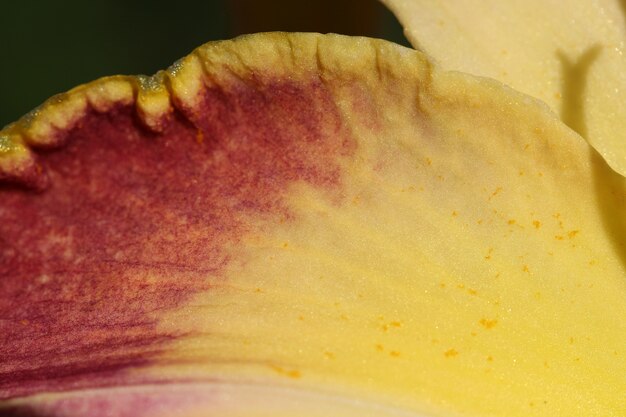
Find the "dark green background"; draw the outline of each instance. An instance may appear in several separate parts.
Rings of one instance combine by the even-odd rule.
[[[275,30],[329,32],[377,37],[408,45],[396,20],[386,9],[374,0],[320,0],[316,1],[282,0],[207,0],[131,1],[115,0],[104,2],[69,0],[61,1],[22,1],[4,2],[0,7],[0,127],[15,120],[54,94],[65,91],[77,85],[105,75],[122,74],[151,74],[166,67],[198,46],[210,40],[226,39],[245,33]]]

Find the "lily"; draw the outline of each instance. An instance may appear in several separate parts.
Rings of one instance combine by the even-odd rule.
[[[0,133],[0,396],[4,414],[78,416],[332,415],[361,416],[436,416],[623,415],[626,374],[626,257],[625,242],[626,184],[620,168],[619,142],[592,129],[573,131],[541,100],[489,78],[454,71],[437,46],[419,46],[442,62],[435,65],[429,55],[379,40],[331,35],[274,33],[253,35],[205,45],[153,77],[108,76],[53,98]],[[413,2],[388,2],[408,27],[426,15],[418,15]],[[558,57],[563,66],[579,68],[564,50]],[[586,58],[600,60],[603,52],[592,52]]]

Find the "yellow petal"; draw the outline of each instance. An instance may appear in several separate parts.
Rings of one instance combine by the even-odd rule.
[[[589,141],[616,171],[626,176],[626,82],[624,46],[626,40],[625,9],[623,2],[616,0],[586,0],[569,3],[554,1],[479,1],[463,0],[454,2],[413,0],[384,0],[404,25],[406,35],[414,46],[432,56],[445,68],[497,79],[520,91],[541,99],[554,111],[560,114],[563,121]]]
[[[97,397],[128,399],[114,388],[87,395],[70,390],[108,385],[136,385],[141,394],[161,398],[163,393],[150,384],[168,384],[187,393],[167,404],[174,409],[184,403],[192,417],[200,409],[231,412],[221,415],[260,415],[282,401],[287,413],[293,404],[327,403],[339,415],[359,415],[358,404],[375,404],[381,415],[548,416],[561,415],[618,416],[624,413],[626,324],[625,242],[626,184],[589,146],[534,99],[503,88],[495,81],[435,70],[422,54],[381,41],[337,36],[265,34],[205,45],[168,71],[165,85],[176,110],[172,120],[157,134],[142,134],[114,103],[128,99],[117,78],[98,85],[109,99],[94,100],[102,110],[76,122],[65,149],[41,156],[53,184],[41,194],[20,195],[13,187],[0,191],[2,234],[26,219],[37,225],[35,205],[50,225],[65,210],[88,225],[89,232],[111,246],[99,251],[90,240],[81,246],[54,234],[26,238],[25,257],[42,250],[50,263],[63,258],[64,243],[80,254],[84,245],[107,266],[80,269],[90,281],[75,276],[76,267],[49,272],[61,292],[81,308],[66,307],[63,339],[43,334],[48,343],[19,339],[6,346],[23,353],[36,346],[43,358],[53,358],[75,374],[48,374],[47,387],[36,389],[36,372],[18,358],[3,366],[5,398],[37,391],[41,395],[12,400],[9,405],[47,411],[57,406],[69,416],[107,402]],[[29,275],[32,265],[8,288],[23,298],[2,299],[8,315],[30,300],[38,301],[39,314],[59,314],[36,296],[51,280]],[[76,356],[53,357],[49,345],[78,338],[95,341]],[[217,398],[239,398],[259,406],[248,410],[240,403],[208,400],[197,392],[214,392]],[[94,219],[83,218],[84,201],[100,203]],[[12,126],[11,134],[28,134],[38,120]],[[131,365],[113,369],[96,366],[129,357]],[[22,236],[0,239],[19,251]],[[108,158],[115,150],[119,159],[114,171]],[[107,131],[112,121],[119,123],[119,135]],[[42,205],[36,201],[48,198],[56,205]],[[153,336],[153,343],[132,343]],[[69,222],[74,231],[86,226]],[[135,312],[136,303],[149,307]],[[67,392],[47,395],[60,387]],[[125,290],[118,294],[110,282]]]

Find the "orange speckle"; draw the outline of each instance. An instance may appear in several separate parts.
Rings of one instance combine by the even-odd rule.
[[[458,213],[456,210],[452,212],[452,216],[455,217],[459,214]]]
[[[530,271],[528,265],[524,265],[522,269],[523,271],[524,272],[529,273]]]
[[[523,149],[526,150],[530,147],[530,144],[525,144]]]
[[[498,321],[497,319],[490,319],[482,318],[479,322],[483,327],[487,329],[491,329],[497,325]]]
[[[477,295],[477,291],[475,289],[469,288],[468,291],[469,294],[475,296]]]
[[[283,248],[287,248],[288,246],[288,242],[284,242],[282,246]]]
[[[534,220],[532,223],[535,228],[538,229],[541,227],[541,222],[537,220]]]
[[[491,199],[500,193],[501,190],[502,192],[502,187],[497,187],[493,193],[492,191],[492,193],[488,200],[490,201]]]
[[[572,230],[567,233],[568,237],[571,239],[577,236],[579,232],[579,230]]]
[[[301,377],[301,372],[297,370],[293,370],[285,369],[281,367],[275,365],[271,365],[272,369],[276,371],[279,374],[287,377],[296,379]]]
[[[460,353],[456,350],[452,348],[444,352],[444,356],[448,358],[455,357]]]
[[[570,344],[574,344],[574,339],[575,338],[571,337],[570,336],[569,341]]]
[[[28,321],[30,320],[25,319],[21,319],[23,320],[20,320],[20,324],[26,326],[31,323]]]
[[[514,225],[516,222],[516,220],[512,219],[511,219],[507,221],[508,225]]]
[[[555,235],[555,239],[558,240],[564,240],[564,236],[560,235]]]
[[[443,282],[442,282],[439,284],[440,288],[445,288],[446,286],[447,285]]]
[[[477,224],[481,225],[483,222],[482,218],[481,220],[480,218],[478,221],[477,219]]]
[[[202,131],[198,129],[196,132],[196,141],[198,144],[202,144],[204,140],[204,135]]]
[[[493,360],[493,358],[490,354],[490,356],[487,356],[486,360],[490,362],[494,361]]]
[[[260,288],[256,288],[255,291],[255,293],[261,293],[264,291]]]
[[[426,160],[427,165],[430,165],[428,166],[432,165],[432,161],[431,159],[427,157]]]
[[[325,350],[324,355],[325,358],[330,360],[335,359],[335,354],[331,352]]]
[[[383,352],[384,350],[384,348],[382,344],[376,344],[375,347],[378,352]]]
[[[385,324],[384,324],[381,326],[382,330],[386,332],[387,331],[392,327],[398,328],[402,327],[402,323],[398,321],[392,321],[392,322]]]
[[[395,357],[396,357],[396,358],[400,356],[400,352],[396,351],[391,351],[390,354],[390,356]]]
[[[300,315],[299,314],[298,318],[300,321],[304,321],[304,316]]]

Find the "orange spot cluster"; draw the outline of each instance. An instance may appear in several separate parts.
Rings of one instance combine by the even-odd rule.
[[[383,324],[381,327],[383,331],[387,332],[389,329],[394,328],[401,328],[403,325],[403,323],[399,321],[391,321],[391,322]]]
[[[493,191],[488,199],[488,201],[489,201],[496,196],[501,192],[503,188],[502,187],[498,187],[494,190],[496,191]]]
[[[580,232],[579,230],[570,230],[564,235],[555,235],[555,239],[558,240],[565,240],[566,238],[570,239],[574,239]]]
[[[398,358],[402,355],[401,354],[399,351],[395,350],[391,350],[390,352],[389,350],[389,356],[391,356],[393,358]],[[385,347],[381,344],[376,344],[375,347],[376,351],[380,353],[384,353],[385,351]]]
[[[479,320],[479,324],[485,328],[486,329],[491,329],[495,327],[497,325],[498,321],[497,319],[489,319],[483,318]]]
[[[299,370],[291,369],[286,369],[276,365],[272,365],[271,368],[279,374],[286,377],[290,378],[295,379],[301,378],[302,374]]]
[[[444,352],[444,356],[447,358],[451,358],[456,357],[459,353],[456,349],[452,348]]]

